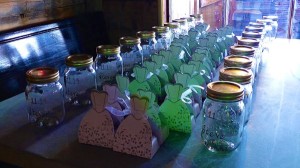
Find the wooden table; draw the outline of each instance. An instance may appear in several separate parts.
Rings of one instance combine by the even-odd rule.
[[[214,153],[207,151],[205,147],[200,144],[200,125],[198,120],[196,128],[190,136],[188,135],[172,132],[167,140],[160,148],[157,154],[150,160],[115,152],[111,150],[103,148],[80,144],[77,142],[77,132],[79,124],[87,109],[70,109],[64,123],[58,127],[53,129],[40,129],[32,127],[27,121],[27,116],[24,93],[0,102],[0,160],[24,167],[139,167],[192,167],[253,168],[298,168],[300,164],[300,59],[299,51],[300,49],[300,40],[295,40],[277,39],[272,44],[269,55],[265,58],[259,75],[256,83],[253,107],[253,112],[246,127],[242,142],[238,149],[230,153],[226,154]]]

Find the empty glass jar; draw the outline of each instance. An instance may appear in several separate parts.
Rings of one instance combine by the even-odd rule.
[[[139,31],[138,33],[137,31],[137,35],[141,40],[141,44],[140,44],[142,48],[143,58],[144,61],[147,61],[151,60],[151,55],[155,54],[157,51],[156,46],[157,42],[155,38],[155,32],[153,31]]]
[[[177,19],[173,20],[173,22],[177,22],[180,23],[181,35],[188,35],[189,27],[187,21],[187,19]]]
[[[192,29],[190,28],[195,28],[196,24],[195,23],[195,18],[193,17],[188,17],[184,18],[180,18],[182,19],[186,19],[187,21],[188,26],[188,30]]]
[[[244,87],[244,98],[243,100],[245,108],[245,112],[244,125],[249,121],[250,114],[252,113],[252,93],[253,91],[251,81],[252,76],[252,72],[249,70],[243,68],[233,67],[226,67],[228,68],[224,68],[220,69],[220,73],[219,80],[224,81],[229,81],[236,82],[240,84]]]
[[[274,16],[270,15],[271,16],[263,16],[263,19],[268,19],[272,20],[272,25],[271,23],[272,28],[272,32],[271,35],[272,39],[275,39],[277,35],[278,24],[277,20],[278,22],[278,16]]]
[[[155,26],[151,28],[155,31],[156,35],[157,45],[157,49],[158,51],[165,50],[169,49],[169,48],[171,44],[171,37],[169,31],[169,27],[163,26]]]
[[[181,35],[180,28],[180,24],[176,22],[172,22],[170,23],[166,23],[163,25],[170,28],[171,38],[171,42],[172,42],[174,38],[179,38],[180,33]]]
[[[47,67],[41,67],[39,68],[31,69],[26,72],[26,79],[28,83],[26,87],[25,93],[28,110],[28,118],[30,122],[35,124],[40,127],[48,127],[55,126],[59,124],[63,121],[65,115],[64,100],[64,94],[63,87],[59,81],[59,74],[58,70],[53,68]]]
[[[140,45],[141,42],[140,38],[136,37],[132,37],[126,36],[128,37],[121,37],[119,41],[121,46],[121,52],[120,54],[122,58],[123,62],[123,75],[128,77],[131,78],[132,78],[133,68],[135,65],[142,65],[143,63],[143,59],[142,48]]]
[[[244,124],[244,102],[243,104],[244,88],[239,84],[234,82],[224,81],[218,81],[207,84],[207,97],[204,102],[202,111],[201,116],[202,121],[201,138],[201,142],[211,151],[225,151],[223,152],[231,151],[237,148],[240,143],[242,139],[243,128]]]
[[[204,23],[203,16],[202,14],[193,14],[195,15],[190,15],[190,16],[195,18],[195,25],[198,25]]]
[[[74,105],[87,105],[91,103],[90,98],[90,91],[95,88],[96,85],[95,80],[96,74],[94,68],[92,67],[93,61],[93,57],[89,55],[83,54],[79,54],[75,55],[71,55],[66,58],[66,63],[67,67],[65,70],[64,75],[65,93],[65,97],[67,101]]]
[[[238,45],[244,45],[253,47],[255,50],[254,57],[256,61],[256,67],[255,71],[252,72],[254,73],[258,73],[259,68],[262,57],[262,48],[260,44],[260,41],[258,39],[246,38],[242,38],[238,39]]]
[[[123,75],[123,63],[122,59],[120,55],[120,47],[116,45],[101,45],[96,48],[97,54],[97,56],[94,63],[94,68],[96,72],[96,82],[97,88],[98,90],[102,90],[103,84],[107,83],[110,84],[116,84],[116,80],[115,75],[119,74]]]

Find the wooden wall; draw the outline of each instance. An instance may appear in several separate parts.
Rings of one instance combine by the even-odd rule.
[[[102,0],[0,0],[0,32],[3,31],[15,28],[33,24],[43,22],[71,17],[85,12],[90,11],[101,10],[102,6]]]

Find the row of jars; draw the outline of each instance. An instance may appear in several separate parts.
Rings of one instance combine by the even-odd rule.
[[[94,63],[92,56],[84,54],[73,55],[66,57],[66,69],[64,73],[64,81],[59,80],[59,73],[57,69],[47,67],[43,67],[32,69],[26,72],[26,77],[28,84],[25,91],[25,94],[28,107],[28,118],[30,122],[35,123],[40,127],[49,127],[57,125],[63,121],[65,114],[65,102],[75,105],[90,105],[90,90],[95,89],[102,90],[103,83],[107,83],[116,84],[115,75],[120,74],[131,78],[133,74],[131,69],[137,64],[142,65],[144,61],[149,60],[151,55],[160,51],[168,49],[172,41],[180,35],[187,35],[189,29],[195,27],[196,23],[203,22],[200,15],[196,15],[196,20],[192,17],[178,19],[173,22],[164,24],[166,26],[154,26],[152,31],[140,31],[136,33],[137,37],[124,37],[120,38],[120,46],[114,45],[101,45],[96,48],[97,55]]]
[[[230,55],[224,59],[224,68],[220,69],[219,74],[219,81],[209,83],[207,87],[207,97],[204,102],[202,112],[202,116],[201,124],[202,122],[201,134],[202,142],[210,151],[231,151],[237,148],[242,140],[242,134],[252,112],[252,95],[253,91],[252,87],[255,81],[255,75],[257,76],[259,72],[259,68],[263,45],[264,45],[265,36],[269,36],[269,38],[275,38],[277,30],[277,16],[267,16],[262,19],[258,19],[257,22],[253,22],[248,26],[246,26],[241,38],[238,39],[236,45],[230,47]],[[270,28],[266,28],[268,25]]]

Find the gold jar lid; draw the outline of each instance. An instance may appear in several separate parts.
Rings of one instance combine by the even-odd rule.
[[[227,67],[240,67],[248,69],[250,69],[252,65],[253,60],[250,58],[246,56],[230,55],[224,58],[224,66]]]
[[[230,54],[235,55],[237,55],[250,56],[254,54],[255,50],[254,48],[250,46],[240,45],[233,45],[235,46],[231,46],[230,49]]]
[[[194,17],[185,17],[183,18],[179,18],[182,19],[186,19],[188,23],[189,22],[193,22],[195,19]]]
[[[126,37],[121,37],[119,41],[120,44],[123,45],[136,45],[141,43],[140,38],[139,37],[135,37],[125,36]]]
[[[169,27],[163,26],[153,26],[152,28],[155,32],[160,33],[167,33],[169,31]]]
[[[76,55],[71,55],[66,58],[66,65],[70,67],[82,67],[90,65],[93,63],[93,57],[89,55],[85,54],[74,54]]]
[[[181,24],[179,25],[183,25],[187,23],[187,19],[176,19],[174,20],[173,21],[173,22],[177,22]]]
[[[204,16],[201,14],[192,14],[194,15],[190,15],[190,17],[198,18],[202,18]]]
[[[262,33],[261,32],[257,32],[255,31],[251,32],[243,31],[242,33],[242,37],[251,38],[255,38],[260,39],[262,37]]]
[[[259,40],[251,38],[240,38],[239,40],[238,38],[238,43],[239,45],[243,45],[255,47],[258,47],[260,42],[259,41]]]
[[[256,19],[256,22],[259,23],[263,23],[267,25],[271,25],[273,21],[270,19]]]
[[[172,29],[173,28],[179,28],[180,26],[181,25],[177,22],[169,22],[171,23],[166,23],[163,25]]]
[[[264,28],[265,26],[265,24],[263,23],[251,22],[250,21],[249,26],[256,27],[260,27]]]
[[[136,35],[138,35],[136,36],[142,39],[156,38],[155,37],[155,32],[153,31],[138,31]]]
[[[263,16],[263,19],[269,19],[273,21],[278,21],[278,16],[272,15],[268,16]]]
[[[55,82],[59,80],[59,71],[57,69],[49,67],[40,67],[32,69],[31,69],[26,72],[26,80],[31,83],[38,84],[43,84]]]
[[[261,27],[247,26],[245,27],[245,31],[250,32],[263,32],[263,29],[265,28]]]
[[[107,55],[120,54],[120,46],[116,45],[101,45],[97,47],[96,46],[96,51],[98,54]]]
[[[219,80],[225,81],[229,81],[236,82],[240,84],[246,84],[251,83],[252,72],[249,70],[243,68],[237,67],[228,67],[220,69],[219,78]]]
[[[237,83],[228,81],[215,81],[217,82],[212,82],[207,85],[207,97],[214,100],[229,101],[239,101],[243,99],[244,92],[244,87],[241,85]]]

